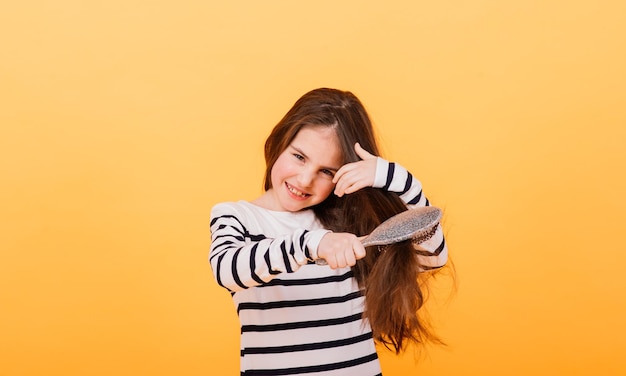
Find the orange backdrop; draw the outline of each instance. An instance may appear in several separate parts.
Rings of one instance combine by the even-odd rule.
[[[387,158],[403,164],[422,180],[432,202],[445,209],[445,225],[458,276],[458,290],[451,298],[442,287],[429,307],[438,331],[449,344],[418,355],[382,356],[385,375],[613,375],[626,374],[625,248],[626,82],[626,3],[622,1],[398,1],[384,4],[378,1],[259,2],[34,0],[9,2],[0,7],[0,359],[0,375],[238,375],[238,325],[230,296],[214,284],[208,263],[210,207],[219,201],[254,198],[261,192],[263,138],[304,91],[323,86],[352,90],[366,103],[377,126]]]

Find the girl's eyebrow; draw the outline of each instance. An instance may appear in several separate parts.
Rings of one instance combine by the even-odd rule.
[[[302,155],[305,159],[308,159],[308,157],[302,150],[295,146],[291,145],[290,146],[291,148],[295,150],[298,154]],[[326,169],[335,172],[337,172],[339,168],[332,167],[328,167],[322,166],[321,169]]]

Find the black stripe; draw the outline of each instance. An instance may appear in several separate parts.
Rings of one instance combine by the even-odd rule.
[[[362,297],[361,292],[354,292],[347,295],[341,296],[323,298],[300,300],[286,300],[263,303],[248,302],[239,304],[237,311],[246,310],[265,310],[281,308],[296,307],[300,307],[321,305],[341,303]]]
[[[226,241],[217,245],[214,243],[209,259],[211,262],[213,258],[219,255],[226,253],[229,247],[230,246],[236,244],[235,242],[231,241]]]
[[[275,275],[280,274],[280,272],[272,269],[271,261],[269,256],[269,252],[266,252],[264,256],[264,259],[266,263],[268,270],[270,274]]]
[[[237,234],[225,233],[227,234],[218,235],[213,238],[212,241],[215,242],[220,239],[225,238],[235,238],[235,239],[240,241],[244,241],[244,236],[238,231],[237,230]],[[232,228],[235,229],[236,231],[236,228]]]
[[[422,270],[427,271],[438,269],[442,268],[444,265],[439,265],[441,266],[421,266]]]
[[[321,372],[347,368],[370,362],[378,359],[377,353],[374,353],[367,356],[342,362],[313,366],[299,367],[279,369],[255,370],[249,370],[245,372],[245,375],[256,376],[274,376],[293,375],[318,372]]]
[[[445,247],[445,238],[443,238],[441,243],[438,247],[434,252],[435,255],[439,255],[443,250]]]
[[[305,241],[305,236],[309,231],[307,230],[303,230],[305,231],[301,234],[299,239],[300,249],[305,249],[304,245]],[[305,252],[306,253],[308,254],[308,249],[306,249]]]
[[[225,256],[227,254],[223,253],[225,254],[220,255],[217,262],[217,270],[215,274],[216,276],[216,280],[218,284],[219,285],[225,288],[230,291],[222,282],[221,277],[221,268],[222,260]]]
[[[281,254],[282,254],[283,262],[286,268],[286,272],[288,273],[292,273],[293,271],[290,265],[290,261],[288,255],[285,242],[281,242],[280,246]]]
[[[358,313],[350,316],[339,318],[320,320],[306,321],[267,325],[243,325],[241,328],[241,333],[250,332],[268,332],[299,329],[321,327],[336,325],[339,325],[356,321],[361,320],[362,314]]]
[[[291,243],[290,246],[289,253],[291,256],[294,261],[295,259],[295,247],[293,243]]]
[[[372,333],[370,332],[355,337],[332,341],[314,343],[295,345],[287,346],[265,347],[254,347],[246,348],[241,351],[242,356],[248,354],[272,354],[317,350],[345,346],[369,340],[372,338]]]
[[[244,233],[246,232],[242,231],[242,227],[236,226],[233,224],[228,223],[230,224],[220,223],[217,229],[218,230],[222,230],[226,228],[230,228],[234,230],[239,234],[244,235]],[[241,226],[242,226],[241,223],[237,223]]]
[[[218,220],[225,219],[233,219],[240,224],[242,228],[245,228],[241,222],[236,216],[232,215],[222,215],[224,216],[219,216],[212,219],[210,223],[210,226],[213,226]]]
[[[251,278],[256,282],[263,285],[264,281],[255,273],[256,267],[256,254],[259,243],[256,243],[251,247],[250,262]]]
[[[305,235],[309,232],[305,229],[302,234],[299,237],[299,248],[303,253],[304,251],[306,259],[311,259],[311,256],[309,252],[308,247],[305,247]],[[292,256],[295,256],[295,248],[292,244]]]
[[[231,263],[231,272],[235,283],[240,287],[244,289],[245,289],[249,288],[244,284],[243,283],[239,277],[237,270],[237,260],[239,256],[240,253],[239,250],[234,253],[232,262]]]
[[[267,238],[264,234],[250,234],[245,227],[238,217],[231,215],[225,215],[223,216],[216,217],[211,220],[211,228],[218,220],[225,219],[234,219],[240,227],[238,227],[232,224],[221,224],[218,226],[218,230],[222,230],[226,227],[229,227],[236,231],[237,233],[254,241],[258,241],[263,240]]]
[[[220,216],[213,218],[210,222],[210,227],[214,225],[216,221],[217,221],[221,218],[223,217],[221,216]]]
[[[389,187],[393,179],[394,172],[395,168],[395,163],[391,162],[390,161],[388,168],[387,174],[386,181],[385,185],[381,188],[384,190],[388,190]]]
[[[354,276],[352,270],[349,271],[341,275],[334,275],[326,277],[305,279],[289,280],[282,279],[276,278],[264,285],[265,287],[278,286],[295,286],[312,285],[328,283],[340,282],[348,279]]]
[[[407,175],[407,178],[404,189],[403,190],[399,195],[401,195],[407,192],[410,188],[411,187],[413,178],[411,174],[409,172]]]
[[[266,236],[261,234],[255,235],[248,233],[246,233],[246,235],[250,240],[254,242],[258,242],[267,238]]]
[[[419,194],[408,202],[406,203],[412,205],[413,205],[418,203],[422,196],[422,191],[420,190]]]
[[[443,239],[439,246],[432,252],[428,251],[420,250],[416,250],[416,253],[421,256],[431,257],[432,256],[438,256],[442,252],[445,247],[445,239]]]

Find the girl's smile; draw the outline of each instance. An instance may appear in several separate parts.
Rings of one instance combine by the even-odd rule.
[[[297,198],[301,198],[303,199],[309,196],[311,196],[310,195],[301,191],[290,185],[288,184],[290,183],[285,183],[286,186],[289,192],[293,194]]]

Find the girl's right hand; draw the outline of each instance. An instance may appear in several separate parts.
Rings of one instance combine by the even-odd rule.
[[[366,254],[365,248],[360,241],[354,234],[346,233],[339,233],[329,232],[323,236],[318,246],[317,254],[319,259],[324,259],[332,269],[341,268],[349,266],[353,266],[356,264],[356,260],[364,258]]]
[[[336,183],[334,194],[341,198],[345,194],[353,193],[365,187],[369,187],[373,185],[375,180],[377,161],[378,158],[361,147],[359,143],[354,145],[356,154],[362,159],[360,161],[349,163],[343,166],[338,170],[333,178],[333,183]]]

